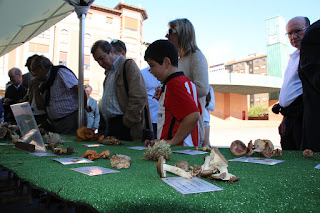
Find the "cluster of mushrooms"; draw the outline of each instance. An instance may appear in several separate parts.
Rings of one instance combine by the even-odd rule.
[[[8,141],[12,140],[12,136],[14,135],[18,135],[20,138],[20,131],[18,126],[17,125],[1,124],[0,125],[0,141]]]
[[[100,133],[95,133],[93,129],[92,128],[88,128],[85,126],[83,126],[77,129],[76,141],[99,141],[103,139],[104,137],[105,136],[98,134]]]
[[[105,159],[110,159],[110,161],[112,168],[120,169],[123,168],[130,168],[131,164],[131,159],[129,156],[117,154],[111,155],[109,150],[102,151],[99,155],[96,151],[92,150],[87,150],[82,157],[87,158],[90,160],[95,160],[100,158]]]
[[[201,166],[196,165],[192,168],[187,161],[181,161],[174,165],[174,166],[166,164],[164,157],[159,157],[157,165],[157,171],[161,178],[166,178],[166,172],[169,172],[175,174],[184,178],[189,179],[196,176],[198,177],[202,177],[210,179],[221,180],[227,181],[231,183],[235,182],[239,180],[239,178],[232,174],[228,172],[228,162],[218,149],[214,147],[211,151],[210,156],[206,156],[204,159],[204,164]]]
[[[258,153],[266,158],[277,157],[282,155],[282,150],[278,149],[274,149],[274,147],[273,143],[269,140],[263,139],[265,140],[260,139],[256,139],[253,144],[251,139],[247,147],[242,141],[238,140],[236,140],[231,143],[230,150],[232,154],[239,157],[244,155],[247,154],[247,156],[251,156],[255,153]]]

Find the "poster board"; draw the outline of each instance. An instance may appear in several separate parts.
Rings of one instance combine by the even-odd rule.
[[[14,115],[15,118],[18,126],[22,135],[22,138],[18,140],[21,142],[30,144],[35,145],[35,152],[46,152],[46,149],[41,135],[34,117],[29,103],[28,102],[25,102],[16,104],[10,106]]]

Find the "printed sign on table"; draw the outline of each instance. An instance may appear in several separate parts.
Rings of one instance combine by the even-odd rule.
[[[208,152],[201,151],[197,150],[181,150],[177,151],[173,151],[171,152],[184,154],[191,155],[197,155],[204,154],[208,154]]]
[[[208,182],[197,177],[193,177],[192,179],[188,179],[181,177],[170,177],[168,178],[162,178],[162,180],[180,193],[183,194],[190,194],[208,192],[215,191],[219,191],[223,190],[223,189]]]
[[[89,166],[91,167],[86,167],[74,168],[70,169],[90,176],[92,176],[105,174],[112,173],[116,173],[121,171],[119,171],[110,169],[97,166]]]
[[[85,158],[79,157],[74,157],[72,158],[59,158],[51,159],[58,162],[59,162],[64,165],[74,164],[85,163],[92,163],[94,162]]]
[[[147,148],[148,147],[140,146],[136,146],[132,147],[128,147],[129,149],[140,150],[146,150]]]
[[[236,161],[241,162],[254,163],[268,165],[273,165],[284,162],[284,160],[279,160],[267,158],[251,157],[239,157],[241,158],[237,158],[229,160],[230,161]]]

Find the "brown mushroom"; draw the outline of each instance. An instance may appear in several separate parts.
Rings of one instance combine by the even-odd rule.
[[[304,150],[303,155],[303,157],[308,158],[312,158],[313,156],[313,151],[309,149],[305,149],[307,150]]]
[[[174,166],[178,167],[184,170],[184,171],[188,171],[190,167],[190,166],[188,162],[183,160],[184,161],[180,161],[176,164]]]
[[[245,144],[241,141],[240,140],[236,140],[232,142],[230,148],[231,153],[236,156],[242,156],[246,154],[247,152],[247,148]]]
[[[112,167],[117,169],[126,168],[130,168],[131,164],[131,159],[130,157],[125,155],[116,154],[114,155],[110,158],[110,162]]]
[[[110,151],[108,150],[104,150],[106,151],[101,152],[99,156],[100,158],[104,158],[105,159],[110,157]]]

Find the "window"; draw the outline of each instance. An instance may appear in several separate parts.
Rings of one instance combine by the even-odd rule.
[[[266,65],[261,65],[261,69],[266,69]]]
[[[240,73],[244,73],[244,72],[243,68],[241,71],[240,69]]]
[[[252,61],[249,61],[250,66],[252,63]]]
[[[113,22],[113,18],[112,17],[108,17],[107,15],[106,20],[107,25],[108,24],[112,24]]]
[[[266,58],[262,58],[262,61],[266,61]]]
[[[255,62],[258,63],[259,63],[259,59],[256,59]]]
[[[235,67],[238,67],[238,64],[235,64]]]
[[[125,17],[125,29],[128,29],[136,31],[138,30],[138,20],[130,17]]]
[[[244,66],[244,62],[243,63],[242,61],[241,66]]]

